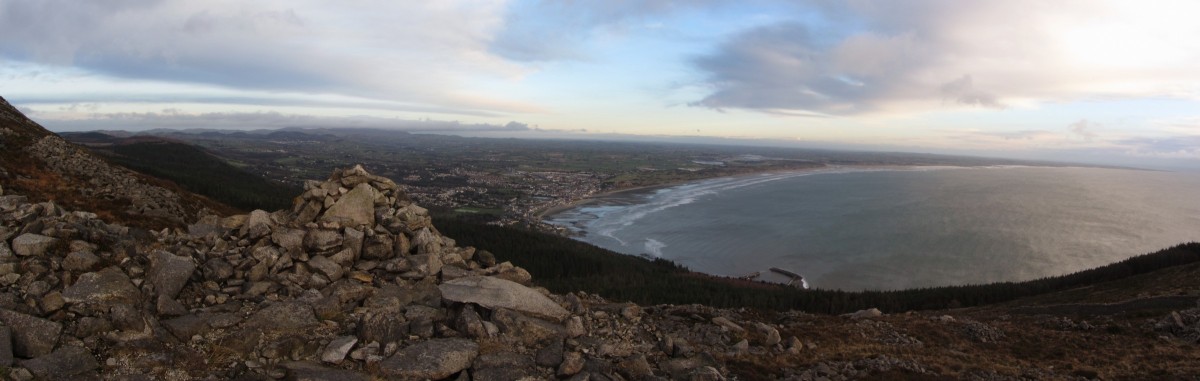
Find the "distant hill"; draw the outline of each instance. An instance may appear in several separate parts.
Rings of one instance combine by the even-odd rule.
[[[235,166],[197,146],[174,140],[152,136],[117,137],[101,133],[87,132],[83,133],[64,133],[64,137],[70,141],[90,147],[93,151],[124,167],[152,176],[169,180],[192,192],[209,197],[234,207],[245,210],[262,209],[267,210],[286,209],[291,207],[291,196],[300,193],[300,189],[267,180]]]
[[[52,133],[28,118],[4,99],[0,97],[0,184],[7,190],[15,191],[36,201],[52,201],[67,208],[91,211],[108,220],[138,227],[157,228],[183,225],[189,221],[209,213],[231,213],[233,209],[210,199],[192,194],[169,182],[142,175],[108,162],[85,149],[75,145]]]

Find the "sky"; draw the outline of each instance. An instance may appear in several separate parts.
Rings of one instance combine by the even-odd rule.
[[[531,1],[243,0],[0,0],[0,95],[52,130],[191,128],[374,127],[531,137],[696,139],[797,146],[949,153],[1200,169],[1200,23],[1193,21],[1200,8],[1197,1],[851,0]]]

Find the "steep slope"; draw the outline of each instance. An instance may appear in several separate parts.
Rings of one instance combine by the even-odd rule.
[[[291,210],[202,219],[183,232],[166,230],[139,239],[126,227],[106,223],[87,212],[68,212],[51,203],[30,203],[23,195],[0,195],[0,338],[11,337],[11,346],[0,345],[0,366],[11,366],[8,377],[18,379],[192,379],[295,380],[442,379],[471,380],[566,379],[590,380],[951,379],[988,380],[1176,379],[1200,375],[1200,314],[1194,289],[1187,295],[1140,295],[1138,300],[1096,308],[1055,312],[1053,298],[1038,300],[1039,310],[1023,310],[1027,305],[886,315],[870,310],[842,316],[716,308],[698,305],[640,305],[612,302],[584,293],[555,294],[529,286],[531,273],[439,234],[426,210],[412,203],[397,184],[357,168],[336,171],[326,182],[310,181]]]
[[[299,188],[267,180],[232,165],[201,147],[169,139],[151,136],[118,137],[96,132],[84,133],[65,133],[61,135],[67,140],[84,146],[114,163],[146,175],[171,181],[187,190],[244,210],[263,209],[271,210],[290,207],[292,197],[299,192]]]
[[[50,132],[28,118],[5,100],[0,98],[0,185],[5,189],[18,192],[37,201],[53,200],[57,204],[73,209],[88,210],[108,220],[138,227],[157,228],[182,225],[186,222],[212,212],[230,212],[229,208],[207,199],[190,194],[167,182],[151,178],[111,164],[104,160]]]

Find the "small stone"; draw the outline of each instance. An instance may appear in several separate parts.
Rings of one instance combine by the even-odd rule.
[[[873,318],[882,316],[883,314],[879,309],[875,308],[869,308],[871,309],[860,310],[853,313],[842,315],[856,320],[860,319],[869,318]]]
[[[354,336],[341,336],[332,340],[331,340],[322,353],[321,358],[322,361],[327,363],[338,364],[342,362],[353,347],[358,342],[358,338]]]
[[[616,365],[618,373],[630,380],[648,380],[654,378],[653,371],[645,356],[641,354],[636,354],[623,360]]]
[[[156,250],[151,257],[153,259],[148,276],[159,296],[174,298],[179,294],[197,267],[190,257],[177,256],[166,251]]]
[[[582,321],[582,318],[578,316],[572,316],[566,323],[566,333],[568,337],[573,338],[585,335],[587,333]]]
[[[775,346],[780,343],[781,339],[780,335],[777,329],[766,324],[758,323],[757,326],[758,330],[765,336],[764,338],[763,345],[769,347]]]
[[[326,276],[331,281],[338,281],[343,275],[344,271],[341,265],[338,264],[324,256],[317,255],[309,259],[308,264],[312,269]]]
[[[270,213],[262,210],[254,210],[249,215],[239,234],[252,239],[260,238],[271,233],[272,223]]]
[[[743,353],[749,350],[749,344],[748,340],[744,339],[736,343],[733,347],[733,351],[736,353]]]
[[[86,272],[95,270],[101,259],[94,254],[84,251],[76,251],[68,254],[63,260],[61,265],[64,270],[75,272]]]
[[[26,233],[17,237],[12,240],[12,250],[19,256],[40,256],[45,254],[48,249],[58,242],[58,239],[37,234],[30,233]]]
[[[34,376],[30,371],[24,368],[15,368],[10,371],[8,375],[10,380],[15,381],[28,381],[33,380]]]
[[[562,363],[558,366],[557,375],[560,377],[570,376],[579,373],[583,368],[585,363],[582,355],[578,352],[568,352],[564,354]]]

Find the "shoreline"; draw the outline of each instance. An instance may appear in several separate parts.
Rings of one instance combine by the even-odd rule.
[[[859,166],[837,166],[823,165],[822,167],[799,169],[780,169],[750,172],[738,174],[708,177],[686,180],[673,181],[664,183],[609,190],[586,196],[580,199],[549,207],[541,208],[534,213],[535,221],[544,223],[547,216],[555,214],[593,202],[600,198],[626,193],[630,193],[661,189],[692,183],[716,179],[755,175],[781,173],[793,173],[816,172],[832,168],[853,167]],[[865,168],[873,166],[861,166]]]
[[[717,179],[768,174],[797,173],[815,173],[838,169],[885,170],[889,169],[898,170],[925,167],[938,167],[971,168],[967,166],[958,167],[952,166],[917,165],[830,165],[826,164],[821,167],[798,169],[778,169],[750,172],[739,174],[709,177],[687,180],[674,181],[665,183],[610,190],[586,196],[580,199],[549,207],[541,208],[533,214],[536,222],[546,223],[547,217],[564,211],[588,204],[602,198],[624,193],[631,193],[668,188],[686,184]]]

